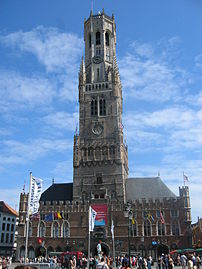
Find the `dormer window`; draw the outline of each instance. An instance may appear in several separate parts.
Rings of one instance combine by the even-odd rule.
[[[100,36],[100,32],[98,32],[100,31],[96,32],[96,45],[100,45],[101,43]]]

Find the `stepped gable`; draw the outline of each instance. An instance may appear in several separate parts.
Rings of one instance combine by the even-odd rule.
[[[160,177],[143,177],[141,178],[128,178],[126,185],[127,199],[133,201],[137,199],[145,199],[170,198],[176,198],[176,196],[165,184],[161,179]]]
[[[41,196],[40,201],[72,201],[73,193],[73,183],[59,183],[57,184],[52,184],[48,189],[43,192]]]

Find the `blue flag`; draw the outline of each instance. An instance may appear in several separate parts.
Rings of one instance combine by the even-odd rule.
[[[51,213],[47,215],[45,215],[45,221],[53,221],[53,214]]]

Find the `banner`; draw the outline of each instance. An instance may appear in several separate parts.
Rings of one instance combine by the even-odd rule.
[[[97,213],[90,205],[89,210],[89,232],[93,231],[94,229],[95,224],[95,220]]]
[[[38,211],[39,206],[39,202],[42,191],[42,180],[37,178],[32,177],[30,183],[31,185],[30,190],[31,188],[30,197],[29,214],[32,215],[36,214]]]
[[[107,225],[107,205],[105,204],[93,204],[92,207],[97,213],[95,221],[95,226],[103,226]]]

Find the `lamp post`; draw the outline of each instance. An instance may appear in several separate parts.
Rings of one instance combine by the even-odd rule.
[[[130,229],[131,223],[133,216],[133,211],[131,209],[131,205],[129,202],[125,205],[124,212],[124,217],[127,218],[128,218],[128,246],[129,262],[129,266],[131,266],[130,255],[131,257],[130,248]]]

